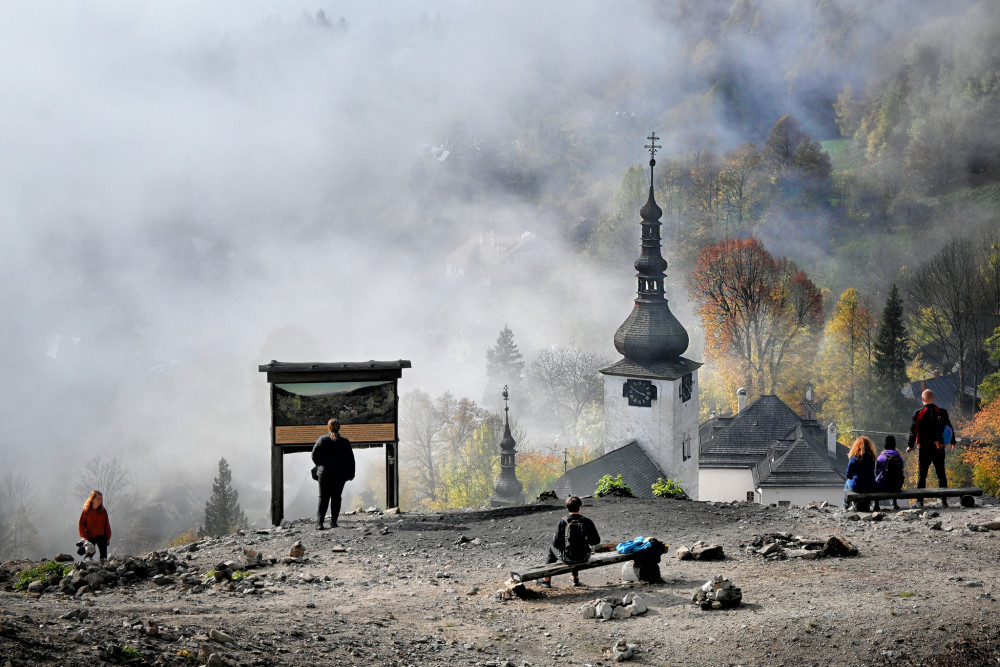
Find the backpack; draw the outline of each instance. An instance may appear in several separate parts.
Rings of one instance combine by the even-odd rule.
[[[591,552],[591,548],[587,538],[586,527],[581,517],[575,516],[567,519],[564,530],[564,546],[562,554],[562,560],[566,563],[579,563],[586,562],[589,558]]]
[[[893,491],[902,489],[904,481],[904,464],[901,456],[897,456],[886,457],[885,473],[882,482],[887,489]]]

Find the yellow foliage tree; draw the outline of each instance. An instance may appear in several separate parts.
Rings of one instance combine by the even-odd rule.
[[[563,473],[563,459],[559,454],[534,451],[523,451],[516,454],[516,473],[518,478],[522,483],[525,500],[532,501],[543,491],[550,490],[553,484]]]
[[[497,447],[503,427],[500,416],[492,413],[447,461],[441,476],[441,491],[431,507],[435,509],[470,507],[477,507],[487,504],[493,492],[493,488],[500,471],[499,451]]]
[[[843,293],[835,306],[832,317],[826,324],[822,350],[820,356],[820,379],[818,390],[826,399],[823,408],[824,418],[835,421],[842,433],[859,427],[859,412],[862,405],[872,357],[877,323],[869,303],[855,288],[849,288]]]
[[[971,443],[962,450],[962,459],[972,468],[972,480],[975,485],[982,488],[989,495],[1000,498],[1000,398],[996,398],[970,419],[964,420],[957,424],[958,432],[963,435],[963,439]]]

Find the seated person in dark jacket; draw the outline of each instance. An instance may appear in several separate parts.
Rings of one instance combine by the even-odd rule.
[[[547,563],[551,564],[560,561],[569,564],[586,562],[589,558],[591,551],[591,546],[600,543],[600,538],[593,521],[581,515],[582,501],[578,496],[570,496],[565,503],[569,514],[565,519],[561,519],[549,550]],[[577,570],[573,569],[572,574],[573,586],[581,586]],[[538,583],[545,588],[551,587],[551,577],[546,577]]]

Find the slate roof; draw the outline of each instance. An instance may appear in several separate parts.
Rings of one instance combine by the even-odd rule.
[[[950,373],[945,375],[929,378],[911,383],[903,388],[902,392],[905,397],[913,401],[913,410],[918,409],[922,404],[920,396],[924,388],[934,391],[936,405],[950,412],[955,410],[956,404],[955,378],[957,373]],[[980,398],[974,387],[966,384],[963,390],[967,397],[966,402],[972,397]]]
[[[837,443],[837,457],[831,460],[824,442],[817,442],[815,438],[799,430],[794,441],[778,442],[770,454],[751,469],[754,487],[842,487],[847,479],[845,474],[848,458],[848,448]]]
[[[836,447],[836,456],[831,458],[827,449],[825,429],[815,420],[803,418],[774,395],[761,397],[737,415],[710,419],[700,425],[699,468],[750,468],[755,487],[816,487],[843,486],[849,449],[838,443]]]
[[[620,473],[624,481],[632,490],[636,497],[645,498],[652,497],[651,485],[659,478],[665,476],[637,442],[633,441],[627,445],[568,471],[554,483],[552,489],[561,499],[571,495],[584,496],[592,496],[597,487],[598,480],[605,475],[615,476]]]
[[[649,361],[638,361],[623,357],[620,361],[606,368],[600,370],[601,374],[639,378],[666,379],[674,380],[694,371],[703,364],[681,357],[677,357],[669,360]]]
[[[699,468],[751,468],[768,455],[777,439],[786,439],[800,424],[811,431],[818,431],[821,441],[825,443],[826,432],[815,420],[804,420],[776,396],[766,395],[759,398],[734,417],[712,419],[700,425]],[[719,424],[723,428],[713,428]]]

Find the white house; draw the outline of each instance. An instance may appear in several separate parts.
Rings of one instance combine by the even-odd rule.
[[[843,500],[848,448],[838,443],[834,424],[825,429],[815,420],[801,417],[776,396],[766,395],[746,407],[745,398],[741,399],[739,412],[733,416],[711,418],[700,425],[699,466],[699,499],[717,501],[747,501],[768,504],[804,505],[812,501],[826,501],[840,505]]]

